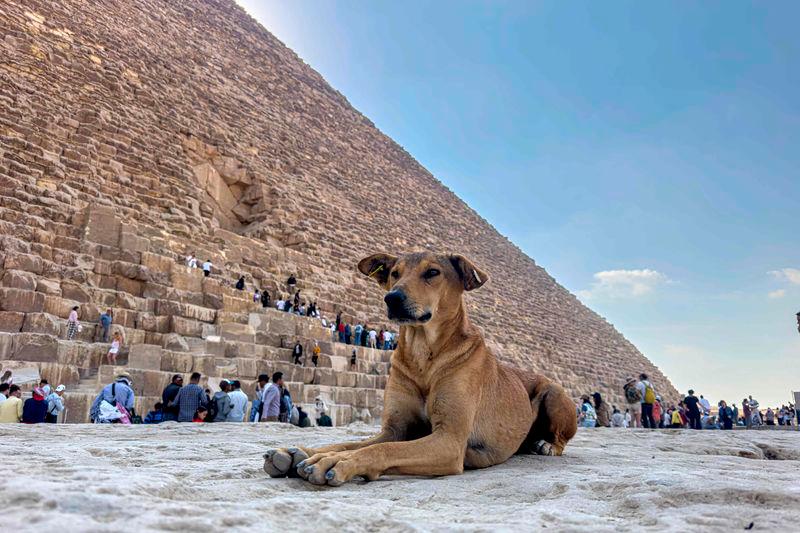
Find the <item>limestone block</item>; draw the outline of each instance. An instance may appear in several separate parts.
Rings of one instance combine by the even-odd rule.
[[[9,270],[18,270],[30,272],[36,274],[42,274],[43,265],[41,257],[35,255],[20,253],[7,253],[4,265],[4,269]]]
[[[137,344],[130,347],[128,358],[128,366],[135,368],[150,370],[161,370],[161,360],[162,356],[161,352],[162,348],[160,346],[143,344]]]
[[[30,290],[17,289],[2,287],[0,290],[0,311],[33,312],[41,312],[44,307],[44,295]]]
[[[10,359],[13,353],[12,349],[13,345],[13,335],[9,333],[0,332],[0,360]]]
[[[165,350],[168,350],[184,352],[189,351],[189,346],[186,340],[180,334],[174,333],[169,333],[163,336],[162,345]]]
[[[170,278],[170,282],[175,289],[193,292],[202,292],[203,288],[203,274],[201,269],[195,268],[189,268],[184,265],[173,263]]]
[[[130,279],[126,277],[119,276],[115,276],[116,284],[116,290],[129,293],[130,294],[137,297],[141,297],[143,293],[144,283],[138,280]]]
[[[223,294],[223,310],[228,312],[239,313],[248,313],[255,305],[250,299],[237,297],[226,294]]]
[[[296,327],[292,318],[292,315],[288,313],[278,313],[274,314],[270,314],[268,332],[280,335],[295,335]]]
[[[2,285],[6,287],[32,291],[36,289],[37,282],[35,275],[28,272],[15,270],[6,270],[2,277]]]
[[[68,281],[63,281],[61,284],[61,292],[63,298],[75,301],[81,303],[89,302],[91,299],[89,292],[82,286],[76,283]]]
[[[49,295],[61,296],[61,291],[60,282],[53,280],[40,278],[37,281],[36,291]]]
[[[365,388],[372,389],[376,388],[376,376],[372,375],[365,374],[359,373],[356,377],[356,387],[361,388]]]
[[[333,386],[337,386],[337,379],[335,371],[330,369],[316,368],[314,377],[313,384],[318,385]]]
[[[168,333],[170,326],[170,316],[156,316],[151,313],[140,313],[138,319],[138,325],[140,328],[151,332]]]
[[[356,405],[356,389],[350,388],[344,388],[338,387],[334,389],[334,400],[336,404]]]
[[[41,334],[25,333],[21,333],[14,336],[12,352],[12,358],[16,360],[39,362],[58,362],[58,341],[55,336]]]
[[[149,240],[132,232],[122,231],[120,234],[119,243],[119,247],[124,250],[136,252],[147,252],[149,248]]]
[[[171,331],[180,335],[198,337],[202,336],[202,323],[191,319],[187,319],[177,316],[171,316]]]
[[[59,319],[53,315],[45,313],[29,313],[25,315],[24,323],[22,325],[22,332],[41,333],[55,336],[59,336],[61,332],[61,323]]]
[[[109,246],[117,246],[119,240],[119,236],[121,224],[113,208],[106,206],[101,206],[97,205],[89,208],[86,221],[85,237],[88,241]]]
[[[336,385],[340,387],[355,387],[356,383],[356,373],[352,372],[336,372]]]
[[[242,342],[251,344],[255,342],[255,332],[253,328],[247,324],[229,323],[225,323],[220,326],[220,334],[224,340],[228,340]]]
[[[175,261],[168,257],[148,252],[142,250],[141,257],[141,264],[150,270],[161,273],[170,274],[175,263]]]
[[[177,373],[188,373],[192,371],[194,360],[193,354],[166,350],[162,352],[161,359],[161,370],[163,371]]]
[[[0,332],[11,332],[15,333],[21,331],[23,324],[25,314],[20,312],[0,311]]]

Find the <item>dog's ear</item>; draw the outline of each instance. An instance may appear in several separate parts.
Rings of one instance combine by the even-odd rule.
[[[465,291],[470,291],[479,288],[489,279],[487,274],[482,270],[475,266],[471,261],[460,255],[450,255],[449,260],[459,276],[462,282]]]
[[[359,262],[358,267],[359,271],[368,277],[375,279],[381,287],[387,288],[387,284],[390,272],[397,260],[397,257],[387,254],[380,253],[374,254],[363,259]]]

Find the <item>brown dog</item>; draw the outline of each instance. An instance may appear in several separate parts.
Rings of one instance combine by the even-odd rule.
[[[464,468],[482,468],[502,463],[515,453],[560,454],[577,429],[575,406],[563,389],[546,378],[501,364],[486,347],[481,333],[469,321],[461,294],[484,285],[488,276],[462,256],[419,253],[399,257],[378,253],[359,262],[359,271],[377,280],[387,292],[385,299],[389,318],[401,325],[397,350],[392,354],[390,375],[385,392],[382,431],[370,439],[313,449],[301,447],[269,451],[265,456],[264,470],[273,477],[300,476],[315,484],[337,486],[357,476],[373,480],[384,474],[419,475],[445,475],[461,473]]]

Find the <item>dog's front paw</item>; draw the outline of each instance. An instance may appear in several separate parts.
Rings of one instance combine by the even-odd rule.
[[[368,479],[376,479],[379,474],[365,473],[358,467],[359,461],[354,458],[354,451],[341,451],[315,454],[297,465],[298,474],[312,484],[321,485],[338,486],[350,480],[356,475],[362,475]]]
[[[297,477],[297,464],[308,458],[309,454],[301,448],[292,447],[288,448],[274,449],[270,450],[264,454],[264,471],[272,477]]]
[[[556,454],[552,445],[544,440],[540,440],[535,443],[534,448],[535,453],[539,455],[552,456]]]

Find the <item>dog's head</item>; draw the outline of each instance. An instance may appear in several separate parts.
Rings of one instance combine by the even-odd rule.
[[[462,293],[479,288],[488,280],[487,274],[461,255],[439,255],[425,252],[409,254],[398,257],[386,254],[375,254],[360,260],[358,267],[361,273],[376,280],[387,292],[384,298],[387,308],[389,319],[405,325],[421,325],[458,309]]]

